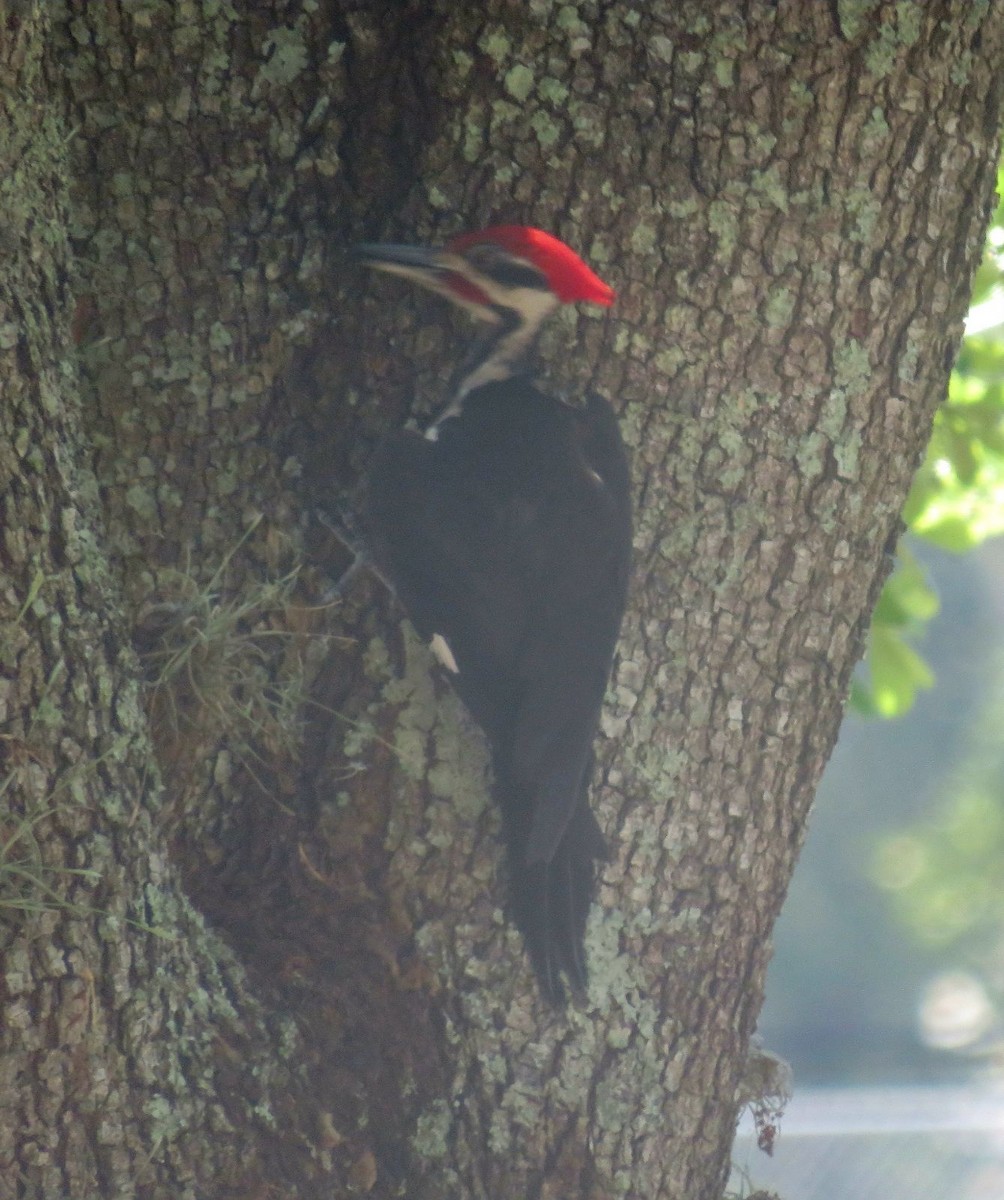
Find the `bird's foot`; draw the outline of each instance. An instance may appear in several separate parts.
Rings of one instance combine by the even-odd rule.
[[[355,514],[348,500],[344,499],[334,511],[318,508],[314,510],[315,519],[349,556],[349,564],[324,593],[324,603],[331,603],[345,596],[362,570],[372,565],[365,543],[365,539]],[[336,551],[337,557],[341,558],[341,551]]]

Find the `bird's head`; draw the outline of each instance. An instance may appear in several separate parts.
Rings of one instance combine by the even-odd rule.
[[[354,248],[356,257],[369,267],[404,277],[449,299],[480,320],[495,324],[516,325],[535,330],[559,304],[583,301],[609,307],[616,295],[569,246],[546,232],[528,226],[504,225],[457,236],[443,250],[390,244],[362,244]]]

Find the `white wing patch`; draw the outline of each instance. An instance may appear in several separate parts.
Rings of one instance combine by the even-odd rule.
[[[453,674],[459,674],[459,669],[452,651],[442,634],[437,633],[432,636],[430,644],[430,650],[439,663]]]

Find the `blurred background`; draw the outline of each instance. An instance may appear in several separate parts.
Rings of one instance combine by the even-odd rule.
[[[908,530],[873,620],[866,659],[859,668],[839,742],[818,792],[807,839],[775,936],[775,952],[759,1029],[764,1045],[792,1065],[796,1084],[770,1158],[758,1150],[750,1117],[741,1124],[730,1191],[739,1197],[769,1187],[788,1200],[1002,1200],[1004,1196],[1004,537],[1004,392],[1004,204],[990,230],[960,357],[904,514]]]

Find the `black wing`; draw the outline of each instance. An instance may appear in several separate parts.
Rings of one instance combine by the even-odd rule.
[[[421,635],[444,637],[458,666],[454,686],[489,737],[510,855],[513,909],[546,995],[561,998],[560,969],[578,989],[586,983],[581,941],[593,891],[595,860],[604,855],[603,839],[587,803],[594,738],[625,601],[631,538],[628,466],[613,410],[597,397],[578,410],[545,397],[520,379],[483,387],[467,397],[462,414],[443,422],[435,442],[408,431],[390,437],[378,455],[369,479],[366,521],[373,557],[391,580]]]

